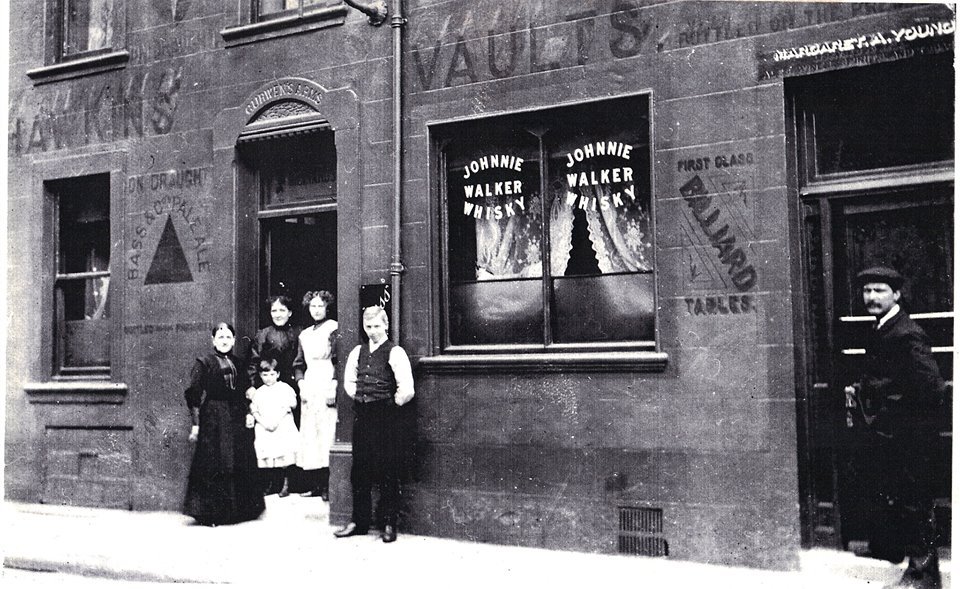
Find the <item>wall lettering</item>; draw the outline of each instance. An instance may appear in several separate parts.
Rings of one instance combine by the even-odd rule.
[[[98,82],[56,87],[52,95],[48,93],[40,95],[38,104],[32,104],[38,98],[34,95],[24,99],[18,111],[34,113],[15,116],[11,119],[8,135],[8,148],[16,155],[78,147],[129,138],[168,134],[172,128],[181,90],[182,67],[131,74],[122,91],[110,83]]]
[[[316,86],[305,81],[293,79],[279,81],[257,92],[245,105],[244,112],[249,116],[253,116],[261,107],[277,98],[284,97],[299,98],[304,99],[315,107],[319,109],[323,100],[323,92]]]
[[[756,304],[754,298],[750,295],[716,295],[714,296],[692,296],[683,298],[687,308],[687,314],[691,316],[712,315],[734,315],[752,313],[756,313]]]
[[[719,169],[740,166],[752,165],[757,163],[757,159],[753,152],[721,154],[711,157],[707,156],[677,160],[677,171],[681,172],[700,171],[709,170],[712,162],[715,169]]]
[[[679,189],[692,215],[693,220],[708,244],[716,249],[719,262],[725,267],[728,278],[734,287],[743,292],[748,291],[755,286],[757,278],[756,269],[749,262],[746,251],[737,242],[737,237],[728,223],[719,224],[721,209],[710,194],[699,175],[696,175]],[[691,260],[691,273],[696,271]]]
[[[955,20],[945,19],[932,22],[919,22],[908,26],[892,28],[885,31],[876,31],[853,35],[837,39],[827,39],[805,44],[781,48],[769,53],[758,55],[760,80],[783,75],[804,73],[823,69],[873,63],[927,53],[938,53],[952,51]]]
[[[673,3],[650,5],[636,1],[619,0],[609,8],[584,10],[575,2],[569,11],[555,16],[537,3],[514,3],[492,12],[484,7],[437,14],[434,7],[416,12],[426,18],[411,18],[411,59],[414,66],[416,91],[424,91],[633,57],[850,20],[876,14],[890,14],[899,21],[904,7],[894,4],[838,3],[807,4],[778,2],[739,3],[732,9],[724,3]],[[919,22],[917,28],[894,26],[885,37],[894,42],[928,34]],[[920,19],[945,23],[953,18],[948,6],[930,7]]]
[[[613,14],[601,16],[595,11],[579,11],[566,15],[563,22],[547,27],[539,27],[530,22],[509,24],[503,29],[490,28],[485,38],[467,40],[467,25],[472,19],[468,10],[459,29],[460,33],[452,43],[444,45],[439,40],[429,45],[415,42],[411,44],[411,55],[421,90],[435,89],[530,73],[535,73],[582,65],[609,56],[622,59],[639,55],[654,27],[654,23],[633,5],[620,3]],[[435,30],[425,32],[421,38],[436,39],[437,35]]]
[[[207,332],[211,329],[211,324],[200,322],[184,322],[186,323],[166,324],[144,324],[128,325],[124,326],[124,333],[128,335],[139,335],[157,333],[186,333]]]
[[[796,47],[791,47],[775,51],[773,55],[773,61],[778,62],[843,52],[847,52],[881,45],[885,45],[953,34],[955,27],[955,20],[935,23],[926,23],[896,30],[890,30],[889,34],[880,32],[843,39],[808,44]]]
[[[143,199],[141,212],[134,228],[127,257],[127,280],[145,279],[144,284],[159,284],[190,281],[194,279],[191,267],[195,266],[198,273],[210,272],[210,263],[208,256],[208,229],[204,223],[198,207],[188,194],[192,192],[197,193],[209,184],[210,168],[186,168],[129,176],[125,184],[128,196]],[[152,256],[147,263],[145,253],[150,241],[151,230],[155,225],[163,227]],[[177,230],[177,226],[185,229]]]

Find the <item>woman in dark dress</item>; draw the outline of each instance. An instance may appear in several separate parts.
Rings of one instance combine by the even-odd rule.
[[[193,424],[189,440],[197,443],[189,475],[184,512],[204,525],[228,524],[255,519],[261,515],[265,506],[258,479],[258,468],[254,446],[253,429],[247,428],[246,421],[249,402],[245,395],[249,382],[242,362],[232,354],[235,338],[235,329],[227,323],[219,323],[212,331],[213,351],[197,359],[191,372],[191,382],[185,393]]]

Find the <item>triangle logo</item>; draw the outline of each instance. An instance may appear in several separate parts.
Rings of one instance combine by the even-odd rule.
[[[181,244],[170,216],[168,215],[164,228],[151,264],[145,278],[144,284],[160,284],[192,282],[193,278]]]

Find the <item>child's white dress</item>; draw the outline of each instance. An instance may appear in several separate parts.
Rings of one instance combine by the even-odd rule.
[[[282,381],[270,386],[263,385],[256,389],[251,400],[250,411],[256,420],[254,444],[259,468],[273,468],[289,466],[295,463],[299,438],[299,434],[293,419],[292,411],[297,402],[296,395],[292,387]]]

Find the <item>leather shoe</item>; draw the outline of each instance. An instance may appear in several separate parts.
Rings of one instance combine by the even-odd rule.
[[[342,528],[334,531],[334,536],[338,538],[343,538],[347,537],[367,534],[367,528],[362,528],[353,522],[350,522]]]
[[[384,543],[389,543],[394,542],[397,538],[397,534],[395,526],[389,524],[384,526],[384,529],[380,537]]]

